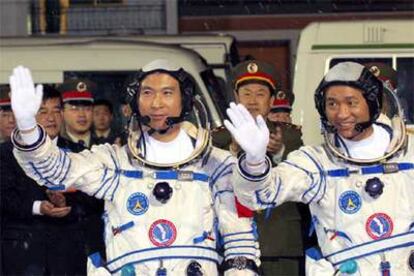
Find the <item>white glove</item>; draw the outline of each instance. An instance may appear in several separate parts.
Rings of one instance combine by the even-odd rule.
[[[269,142],[269,130],[262,116],[260,114],[255,120],[246,108],[241,104],[236,105],[236,104],[232,102],[227,110],[227,114],[231,122],[225,119],[224,123],[227,128],[240,146],[246,153],[246,162],[250,165],[256,165],[261,164],[265,161],[267,146]]]
[[[18,128],[22,133],[23,141],[27,144],[33,144],[37,139],[39,135],[37,130],[35,131],[28,131],[36,128],[37,123],[35,117],[41,105],[43,93],[43,85],[37,85],[35,89],[30,70],[22,66],[19,66],[13,69],[13,73],[9,79],[11,91],[11,104]]]

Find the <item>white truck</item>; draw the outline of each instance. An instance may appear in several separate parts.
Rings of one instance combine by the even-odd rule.
[[[120,103],[123,86],[125,79],[144,65],[155,59],[169,59],[179,64],[192,75],[197,84],[197,92],[202,98],[208,109],[212,126],[217,127],[222,126],[223,113],[227,107],[224,88],[204,59],[194,51],[178,46],[142,41],[138,39],[133,39],[113,37],[66,37],[40,38],[29,37],[25,38],[0,38],[0,84],[6,84],[13,68],[18,65],[24,65],[32,70],[35,82],[39,83],[58,84],[69,78],[86,78],[98,83],[99,95],[94,95],[98,98],[105,98],[111,100],[115,106]]]

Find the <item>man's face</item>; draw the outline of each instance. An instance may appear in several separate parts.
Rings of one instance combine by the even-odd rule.
[[[266,85],[255,83],[251,83],[240,86],[236,94],[236,98],[239,103],[243,104],[254,117],[261,114],[265,119],[269,112],[273,98],[269,89]]]
[[[36,121],[45,128],[46,132],[49,136],[52,140],[53,139],[58,136],[60,131],[63,119],[62,114],[62,109],[61,105],[60,98],[51,98],[43,101],[37,114],[36,115]]]
[[[166,121],[167,117],[177,117],[180,115],[182,108],[182,97],[178,81],[169,75],[164,73],[155,73],[149,75],[142,81],[138,100],[138,104],[141,115],[150,117],[150,126],[155,129],[163,129],[167,128]]]
[[[282,111],[274,112],[270,111],[268,115],[268,120],[272,122],[279,122],[288,123],[292,123],[292,119],[290,113],[288,112],[280,112]]]
[[[102,131],[105,131],[109,129],[112,121],[113,116],[109,109],[106,105],[98,105],[93,107],[93,122],[95,129]]]
[[[328,88],[325,94],[326,115],[328,120],[335,128],[338,134],[345,138],[357,141],[368,137],[372,131],[369,129],[360,133],[355,130],[355,124],[369,121],[370,117],[369,112],[369,108],[361,90],[352,87],[341,85],[336,85]]]
[[[69,103],[65,103],[63,112],[64,120],[67,131],[75,135],[85,135],[90,129],[93,121],[92,117],[93,117],[92,113],[93,107],[92,105],[73,105]]]
[[[0,110],[0,137],[9,139],[13,130],[16,126],[16,124],[14,116],[11,110]]]

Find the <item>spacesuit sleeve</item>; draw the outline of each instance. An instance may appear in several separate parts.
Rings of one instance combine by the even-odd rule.
[[[271,169],[270,166],[270,161],[267,161],[269,169],[260,175],[251,175],[243,167],[244,155],[240,156],[236,167],[233,173],[233,180],[236,197],[242,205],[254,210],[266,209],[278,206],[285,202],[289,201],[302,202],[307,204],[321,199],[325,193],[326,185],[326,177],[323,169],[322,162],[319,161],[317,152],[309,147],[302,147],[301,149],[293,152],[288,155],[288,159]]]
[[[115,149],[114,146],[107,145],[95,146],[90,150],[85,150],[79,153],[68,152],[54,145],[41,127],[39,127],[41,135],[39,139],[35,144],[28,146],[21,143],[19,136],[18,131],[14,132],[12,138],[14,146],[13,152],[18,162],[28,176],[35,180],[38,184],[52,190],[65,190],[71,186],[92,196],[111,200],[119,185],[120,171]]]
[[[214,205],[218,220],[218,227],[223,245],[224,251],[224,259],[226,260],[237,257],[245,257],[254,261],[258,266],[260,263],[259,259],[260,255],[259,247],[258,245],[256,228],[252,217],[239,217],[237,213],[235,199],[232,182],[232,173],[235,163],[235,158],[229,158],[226,163],[221,164],[213,175],[213,184]]]

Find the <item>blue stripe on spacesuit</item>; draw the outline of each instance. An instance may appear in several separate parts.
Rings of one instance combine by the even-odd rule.
[[[349,260],[354,260],[366,257],[372,255],[380,253],[382,253],[396,249],[401,248],[412,246],[414,246],[414,241],[410,242],[409,242],[402,244],[401,244],[386,248],[381,248],[377,250],[369,252],[368,253],[356,256],[354,256],[351,258],[345,259],[338,262],[333,263],[334,266],[336,266]]]
[[[33,163],[34,162],[29,162],[29,164],[31,167],[35,175],[36,175],[40,178],[40,182],[47,187],[49,187],[58,186],[58,185],[52,182],[47,178],[43,177],[43,175],[38,171],[36,167]]]
[[[249,173],[245,170],[241,164],[244,160],[245,158],[245,154],[243,154],[239,157],[238,162],[238,168],[240,172],[240,176],[249,181],[254,182],[260,182],[264,180],[269,174],[269,172],[271,168],[271,163],[268,157],[267,156],[265,160],[267,167],[266,165],[266,170],[261,174],[257,175],[253,175]]]
[[[181,255],[162,256],[162,253],[157,253],[157,251],[170,251],[176,249],[198,249],[202,252],[203,251],[211,251],[215,257],[217,254],[216,249],[211,247],[192,245],[179,245],[175,246],[161,247],[148,248],[129,252],[115,258],[107,262],[107,266],[111,273],[114,273],[122,268],[126,263],[121,263],[111,270],[109,267],[116,262],[135,254],[144,253],[153,251],[153,257],[141,259],[128,263],[128,264],[135,264],[154,260],[169,259],[195,259],[206,260],[218,263],[218,258],[213,258],[202,256],[204,254],[200,254],[199,256],[195,255],[179,256]]]
[[[108,172],[108,169],[105,165],[104,169],[104,173],[103,174],[100,182],[102,183],[106,177],[106,176]]]
[[[211,177],[210,186],[210,187],[214,186],[214,185],[218,179],[224,176],[233,173],[232,168],[234,164],[235,163],[231,163],[229,164],[228,164],[218,173],[213,177]],[[226,170],[229,168],[230,166],[230,170]]]
[[[212,179],[217,177],[214,175],[224,166],[226,166],[226,162],[233,156],[230,155],[226,157],[221,164],[219,164],[215,170],[211,173],[211,177]],[[230,163],[233,164],[233,162]]]
[[[55,185],[61,184],[63,180],[59,180],[60,177],[62,177],[62,173],[66,166],[65,162],[67,158],[70,162],[69,158],[66,157],[67,153],[61,150],[59,150],[59,157],[57,156],[50,156],[47,158],[47,162],[44,160],[41,162],[34,163],[31,165],[35,167],[37,172],[42,179],[46,179],[51,183]],[[39,167],[39,163],[42,165],[40,166]],[[60,170],[60,172],[56,171]]]
[[[392,236],[359,244],[354,246],[345,248],[341,250],[331,253],[325,256],[325,258],[333,258],[332,262],[334,266],[352,259],[357,259],[361,258],[375,254],[392,250],[405,247],[414,246],[414,242],[410,236],[414,236],[414,231],[410,231],[408,232],[402,233]],[[349,254],[348,258],[342,258],[334,260],[341,253]],[[371,245],[376,245],[375,249],[379,250],[367,250],[363,248]],[[352,252],[357,250],[361,250],[364,251],[364,254],[356,254]],[[386,244],[388,242],[393,246],[387,246]],[[399,238],[402,238],[402,240],[398,241]],[[389,242],[390,240],[394,240],[393,242]],[[407,238],[409,240],[403,240]]]
[[[61,175],[63,171],[66,170],[61,179],[60,178],[60,183],[63,183],[66,179],[71,168],[72,163],[70,158],[68,157],[66,151],[64,154],[64,160],[62,164],[62,169],[60,173]],[[65,165],[65,161],[66,163],[67,165]],[[66,166],[66,168],[64,167]]]
[[[229,189],[225,189],[227,190],[221,190],[216,192],[213,197],[214,198],[214,202],[215,201],[217,197],[221,194],[226,193],[230,193],[234,194],[234,191]]]
[[[29,162],[29,164],[36,175],[40,178],[40,182],[44,185],[51,189],[56,190],[61,190],[66,188],[62,183],[66,178],[69,170],[71,166],[71,160],[67,157],[67,153],[64,151],[59,149],[59,156],[53,155],[48,156],[46,160],[34,163],[35,162]]]
[[[331,177],[349,177],[351,173],[355,172],[363,175],[370,174],[381,174],[386,173],[386,170],[384,166],[388,165],[386,164],[382,164],[374,166],[361,167],[360,170],[353,170],[351,171],[347,168],[329,170],[327,171],[327,175]],[[414,163],[410,163],[404,162],[402,163],[393,163],[398,166],[396,167],[397,171],[402,171],[414,169]]]
[[[227,234],[222,236],[223,238],[236,235],[249,234],[253,234],[253,231],[245,231],[243,232],[236,232]]]
[[[57,171],[55,175],[59,176],[63,176],[63,173],[62,173],[65,166],[66,161],[67,157],[67,152],[64,150],[62,150],[61,154],[60,152],[59,164],[61,164],[61,166],[58,166],[60,169],[58,173]]]
[[[252,249],[256,250],[257,248],[255,246],[241,245],[239,246],[230,246],[225,248],[227,253],[227,250],[238,249],[243,248]],[[234,254],[239,254],[239,253],[231,253],[227,254],[224,255],[228,256]],[[240,253],[240,254],[240,255],[244,254],[244,253]],[[245,253],[247,254],[252,254],[250,253]]]
[[[39,132],[39,137],[37,141],[30,145],[28,145],[22,144],[18,142],[18,137],[21,131],[17,128],[13,131],[11,136],[11,140],[14,146],[15,147],[21,151],[26,152],[33,151],[37,149],[42,145],[43,145],[46,140],[47,135],[46,134],[45,130],[38,124],[37,123],[37,128]]]
[[[52,163],[50,167],[51,167],[49,171],[50,176],[54,177],[57,180],[60,176],[60,174],[58,172],[59,169],[61,173],[63,169],[63,168],[62,160],[60,159],[64,158],[62,153],[59,150],[59,155],[56,159],[55,157],[54,163]],[[62,165],[60,165],[61,163]]]
[[[107,198],[106,197],[109,191],[113,188],[112,193],[110,197],[112,199],[110,199],[112,202],[114,194],[116,190],[119,185],[120,181],[119,180],[119,173],[118,173],[115,171],[112,177],[112,180],[110,185],[107,185],[107,187],[103,194],[103,198]]]
[[[326,189],[326,177],[324,173],[323,174],[324,171],[320,165],[310,154],[303,150],[299,150],[302,152],[314,163],[319,172],[319,179],[318,183],[315,184],[317,185],[311,185],[311,187],[303,193],[302,198],[305,198],[306,194],[314,190],[315,186],[319,187],[318,188],[316,192],[306,204],[309,204],[317,197],[321,190],[321,186],[323,185],[323,192],[321,197],[321,199],[324,193],[325,195]]]
[[[93,194],[93,196],[97,196],[104,188],[106,190],[101,194],[101,198],[105,198],[105,197],[109,191],[113,186],[115,181],[118,180],[116,184],[112,193],[111,200],[112,202],[114,194],[116,190],[119,185],[119,175],[120,177],[118,162],[117,164],[116,160],[111,152],[110,152],[112,161],[113,161],[114,167],[113,169],[105,166],[103,176],[102,174],[101,183],[102,183],[98,190]],[[109,171],[111,171],[114,173],[110,176],[107,176]],[[108,186],[107,184],[110,180],[110,184]]]
[[[53,155],[49,155],[45,160],[43,160],[36,162],[38,168],[39,167],[40,167],[45,164],[47,165],[47,163],[49,163],[51,158],[53,158]]]
[[[272,200],[268,201],[265,201],[261,199],[261,195],[260,194],[263,190],[264,189],[255,191],[256,199],[256,201],[257,203],[262,205],[263,206],[267,206],[267,208],[272,207],[273,207],[277,204],[275,202],[277,197],[278,197],[281,187],[281,181],[279,176],[275,181],[276,182],[275,185],[277,185],[277,189],[274,196]],[[267,193],[266,196],[268,199],[273,192],[274,191],[270,191],[266,190]],[[266,187],[265,189],[267,189]]]
[[[153,173],[153,177],[154,179],[167,180],[179,180],[180,174],[181,173],[185,171],[178,171],[172,170],[174,171],[154,171]],[[133,170],[119,170],[119,173],[126,177],[131,178],[135,178],[140,179],[144,177],[144,173],[143,171]],[[207,174],[194,172],[191,171],[192,177],[193,178],[188,181],[195,180],[204,182],[208,182],[210,179],[208,175]]]
[[[114,178],[113,183],[116,179],[117,183],[115,185],[110,198],[112,198],[109,200],[113,201],[114,195],[118,188],[120,184],[120,165],[116,158],[113,154],[114,153],[110,152],[112,160],[114,164],[115,168],[114,174]],[[112,183],[109,188],[105,191],[104,196],[105,198],[107,191],[110,191],[109,190],[111,186],[112,188]]]
[[[114,177],[112,176],[107,176],[109,177],[105,180],[104,181],[101,185],[101,186],[93,195],[93,196],[97,196],[100,191],[106,186],[106,183]],[[107,173],[106,172],[109,170],[106,166],[105,168],[105,177]]]
[[[120,270],[125,266],[130,265],[137,264],[145,262],[153,261],[157,260],[176,259],[184,259],[197,260],[201,260],[210,261],[215,263],[218,264],[218,260],[214,258],[203,257],[197,256],[170,256],[166,257],[156,257],[144,259],[140,259],[139,261],[135,261],[123,264],[123,265],[113,270],[112,270],[108,268],[111,274],[114,273],[118,272]]]
[[[296,164],[290,162],[286,160],[282,162],[284,163],[298,169],[303,171],[309,178],[310,176],[311,184],[311,185],[309,189],[302,194],[301,198],[304,199],[305,195],[305,194],[308,190],[312,190],[317,184],[315,181],[313,174],[305,169],[301,167]]]
[[[225,256],[226,258],[232,256],[251,256],[255,258],[258,257],[255,254],[247,252],[240,252],[238,253],[233,253],[225,254]]]
[[[240,238],[242,239],[237,239],[224,241],[224,245],[237,242],[247,241],[251,242],[249,241],[255,241],[253,242],[257,241],[253,238],[249,239],[250,238]]]

